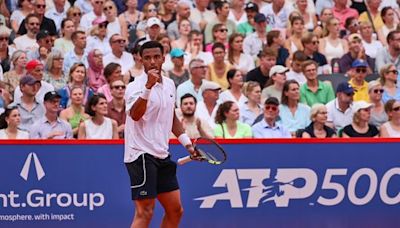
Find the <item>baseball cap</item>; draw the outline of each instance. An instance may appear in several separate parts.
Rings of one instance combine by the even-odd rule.
[[[184,56],[185,55],[187,54],[181,49],[179,48],[173,48],[170,53],[171,58],[175,58]]]
[[[61,97],[58,93],[54,91],[49,91],[51,92],[47,92],[44,97],[44,101],[48,101],[56,99],[60,99]]]
[[[257,12],[259,11],[258,7],[255,3],[251,2],[248,2],[245,6],[244,10],[245,8],[246,12],[247,10],[251,10]]]
[[[358,112],[359,110],[369,108],[373,106],[374,105],[365,101],[361,100],[362,101],[353,102],[352,109],[354,113]]]
[[[221,88],[219,84],[211,81],[203,81],[202,85],[201,86],[201,91],[204,92],[208,90],[220,90]]]
[[[39,81],[33,77],[29,75],[25,75],[27,76],[23,76],[20,80],[20,85],[33,85]]]
[[[50,36],[49,32],[46,30],[42,30],[38,32],[36,36],[36,40],[39,40]]]
[[[260,13],[259,13],[255,15],[254,20],[257,24],[258,23],[265,22],[266,20],[266,18],[264,14]]]
[[[92,21],[92,25],[98,25],[104,23],[108,23],[106,19],[102,17],[100,17],[96,18],[96,19]]]
[[[354,33],[348,36],[348,41],[350,42],[356,40],[357,41],[361,41],[362,39],[360,34]]]
[[[147,27],[149,28],[153,26],[153,25],[157,25],[161,27],[161,23],[160,19],[159,19],[156,17],[152,17],[148,19],[147,20]]]
[[[351,66],[352,68],[363,67],[368,67],[368,65],[366,61],[361,59],[357,59],[354,61],[353,62]]]
[[[354,88],[347,82],[341,82],[338,86],[336,92],[339,93],[337,92],[342,92],[347,94],[354,93]]]
[[[283,66],[279,65],[276,65],[272,67],[269,72],[269,76],[272,77],[274,74],[279,73],[284,73],[288,71],[289,71],[289,69]]]
[[[30,71],[31,70],[35,69],[35,68],[40,65],[44,66],[43,65],[39,60],[34,59],[30,61],[29,61],[26,66],[26,70]]]
[[[279,100],[275,97],[269,97],[269,99],[268,97],[264,103],[264,105],[272,104],[278,106],[279,104]]]

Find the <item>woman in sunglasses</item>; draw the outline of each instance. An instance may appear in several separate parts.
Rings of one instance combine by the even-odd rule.
[[[223,138],[227,139],[238,138],[252,138],[252,132],[251,127],[247,124],[243,123],[239,121],[240,114],[239,113],[239,107],[235,102],[231,101],[227,101],[223,103],[218,107],[217,113],[215,118],[216,126],[214,130],[214,136],[217,138]]]
[[[226,25],[219,23],[217,24],[215,24],[212,29],[213,39],[212,43],[207,44],[205,48],[205,51],[208,52],[212,52],[212,50],[213,44],[217,43],[221,43],[225,45],[226,50],[228,50],[229,44],[228,46],[227,39],[228,30],[226,26]]]
[[[87,37],[87,43],[85,51],[90,52],[96,49],[98,49],[104,56],[110,53],[111,53],[111,48],[109,40],[110,35],[107,30],[109,22],[103,18],[97,18],[92,22],[93,26],[90,32],[90,36]]]
[[[341,134],[343,138],[358,137],[379,137],[379,131],[375,125],[369,124],[369,122],[371,114],[371,110],[372,104],[365,101],[357,101],[359,102],[354,102],[352,106],[353,115],[353,119],[352,123],[346,126],[341,130],[339,134]]]
[[[25,131],[19,130],[18,127],[21,123],[20,114],[17,107],[13,107],[11,108],[6,108],[4,112],[0,115],[0,139],[29,139],[29,133]]]
[[[82,13],[79,7],[73,6],[72,6],[68,9],[67,14],[67,19],[68,19],[72,20],[74,24],[75,30],[77,30],[86,31],[80,26],[80,22],[82,17]]]
[[[107,30],[107,34],[110,36],[114,34],[119,34],[126,40],[128,40],[127,27],[125,20],[119,20],[118,17],[117,12],[117,8],[115,4],[112,0],[109,0],[104,3],[103,8],[104,15],[106,16],[106,20],[108,21]]]
[[[303,133],[302,134],[302,138],[327,138],[336,137],[336,132],[331,128],[325,125],[327,121],[327,109],[325,105],[317,103],[312,106],[310,113],[311,124],[305,128]]]
[[[384,91],[383,93],[382,100],[385,104],[390,99],[400,100],[400,89],[397,85],[398,72],[396,68],[393,64],[387,64],[382,67],[380,71],[380,81],[383,86]]]
[[[369,100],[373,105],[371,109],[371,117],[369,123],[379,128],[383,123],[387,122],[388,118],[388,117],[384,109],[384,104],[382,101],[382,97],[383,91],[384,91],[380,82],[375,80],[369,82],[368,85]]]
[[[383,124],[380,129],[380,133],[381,137],[385,137],[398,138],[400,137],[400,102],[393,99],[390,99],[385,105],[385,110],[389,117],[389,121]]]

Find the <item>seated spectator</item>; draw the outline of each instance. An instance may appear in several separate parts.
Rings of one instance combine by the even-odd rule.
[[[191,17],[190,3],[186,1],[179,1],[177,5],[176,12],[176,20],[174,20],[166,27],[168,36],[173,40],[177,40],[181,38],[181,35],[186,36],[186,40],[187,42],[187,36],[190,31],[190,30],[194,29],[195,30],[201,30],[200,25],[191,20],[190,15]],[[184,28],[182,27],[186,27],[186,32],[182,33],[180,29]],[[185,50],[186,43],[183,47],[178,47]],[[187,21],[183,23],[186,25],[182,24],[183,21]]]
[[[75,28],[73,20],[69,19],[63,19],[61,23],[61,37],[56,39],[54,42],[54,48],[61,50],[64,54],[68,52],[73,50],[74,46],[71,38],[73,32],[75,32]]]
[[[181,84],[189,79],[189,72],[185,67],[184,65],[185,53],[182,49],[177,48],[173,48],[170,53],[171,59],[172,61],[174,66],[172,70],[168,71],[168,77],[174,81],[175,87],[177,87]]]
[[[326,4],[327,3],[331,3],[331,6],[327,6],[323,8],[321,6],[321,12],[317,15],[319,15],[319,20],[314,30],[314,34],[318,37],[316,38],[322,38],[323,36],[323,32],[326,28],[326,23],[329,18],[333,17],[333,13],[332,9],[333,5],[333,0],[328,0],[330,1],[324,0],[317,0],[316,3],[318,6],[318,3],[322,2]]]
[[[385,7],[383,7],[381,11],[381,17],[384,24],[383,25],[377,32],[378,33],[378,37],[382,44],[386,47],[387,43],[386,39],[390,31],[395,31],[398,25],[398,21],[395,20],[395,11],[392,7],[388,6]]]
[[[211,53],[209,52],[204,52],[203,49],[203,35],[200,31],[194,30],[192,30],[189,34],[189,38],[187,47],[185,51],[188,55],[187,56],[188,63],[189,62],[194,59],[199,58],[197,59],[202,59],[207,65],[213,62],[213,57]]]
[[[116,63],[120,65],[121,67],[121,71],[123,75],[131,68],[132,68],[134,64],[132,55],[129,53],[125,51],[126,45],[126,41],[122,36],[118,34],[115,34],[110,37],[109,43],[110,41],[111,50],[112,48],[111,53],[108,54],[103,57],[103,63],[106,67],[109,63]]]
[[[208,65],[208,74],[206,77],[207,80],[213,81],[219,84],[223,90],[227,89],[229,85],[226,76],[227,72],[233,67],[230,64],[225,61],[225,57],[226,51],[225,46],[221,43],[215,43],[213,46],[212,53],[215,61]]]
[[[61,97],[61,99],[60,106],[65,109],[66,108],[71,104],[71,92],[73,88],[78,87],[82,88],[83,94],[83,105],[84,103],[85,105],[88,100],[94,93],[89,87],[86,83],[86,71],[85,67],[83,63],[76,63],[71,67],[69,75],[70,80],[67,86],[66,86],[58,91],[58,92]]]
[[[272,67],[277,64],[276,62],[277,56],[276,52],[269,48],[264,48],[263,51],[258,54],[259,61],[260,65],[246,74],[246,82],[251,81],[253,81],[258,82],[261,87],[261,88],[265,88],[268,80],[269,78],[269,72]]]
[[[15,47],[17,50],[28,51],[37,49],[39,46],[37,42],[36,41],[36,36],[39,31],[40,22],[38,16],[34,14],[29,14],[24,21],[24,24],[21,24],[21,28],[23,26],[27,28],[27,31],[25,35],[18,36],[18,37],[13,40]],[[44,0],[39,0],[42,1]]]
[[[351,78],[349,82],[349,84],[351,84],[355,91],[354,97],[354,101],[361,101],[359,100],[369,101],[368,90],[368,84],[365,80],[368,70],[368,65],[366,61],[357,59],[352,63],[351,68],[348,73]]]
[[[325,105],[316,103],[312,107],[310,113],[311,124],[305,128],[303,133],[302,134],[302,138],[327,138],[336,137],[336,133],[335,130],[325,125],[327,121],[327,113],[328,115],[327,109]]]
[[[129,1],[123,1],[123,2],[125,6],[124,12],[120,13],[118,17],[118,21],[119,20],[121,24],[126,24],[127,28],[128,36],[128,43],[134,43],[137,39],[137,27],[140,21],[143,17],[143,13],[139,11],[138,6],[138,1],[136,0],[133,0]]]
[[[47,73],[45,73],[44,78],[44,80],[53,86],[56,91],[66,86],[68,81],[68,79],[64,73],[63,70],[63,62],[64,60],[63,53],[59,50],[56,49],[52,51],[48,57],[46,64]]]
[[[275,29],[283,30],[287,28],[288,17],[289,13],[289,8],[285,6],[285,1],[283,0],[275,0],[270,4],[266,4],[264,7],[260,8],[260,13],[264,14],[268,19],[272,28]]]
[[[249,55],[243,53],[243,44],[244,36],[238,33],[233,33],[229,38],[228,44],[229,44],[228,54],[227,58],[230,64],[236,69],[240,70],[244,75],[248,72],[254,69],[255,67],[254,59]]]
[[[212,52],[212,48],[215,43],[221,43],[225,45],[225,49],[228,50],[229,48],[227,41],[228,36],[227,35],[228,30],[226,26],[224,24],[220,23],[219,24],[215,24],[212,29],[213,38],[212,41],[205,46],[205,51],[208,52]]]
[[[347,82],[343,82],[338,85],[336,92],[336,99],[333,100],[327,103],[326,105],[328,113],[327,126],[334,128],[337,132],[345,126],[351,123],[353,115],[352,107],[354,92],[354,88]]]
[[[344,25],[347,18],[351,17],[358,18],[359,14],[358,14],[357,10],[354,9],[349,7],[348,6],[347,4],[348,2],[344,0],[334,0],[334,7],[332,8],[333,14],[334,17],[340,19],[340,21],[338,20],[339,25],[340,25],[339,29],[342,30],[344,30]]]
[[[103,74],[103,67],[104,69],[103,63],[103,59],[102,61],[103,56],[102,52],[98,49],[93,49],[95,50],[90,51],[88,55],[88,62],[89,66],[87,72],[88,80],[88,84],[91,89],[95,92],[101,87],[107,83],[107,82]]]
[[[107,106],[107,102],[106,97],[102,94],[96,94],[91,97],[87,103],[85,108],[86,112],[90,115],[90,118],[80,123],[78,133],[78,139],[118,139],[118,129],[117,122],[114,120],[106,117],[108,109]]]
[[[123,80],[125,84],[129,84],[131,82],[135,80],[135,78],[141,76],[143,73],[144,75],[144,69],[143,65],[140,60],[140,55],[139,51],[140,49],[140,45],[136,45],[132,48],[131,53],[132,54],[135,64],[134,62],[134,66],[130,69],[128,71],[123,77]]]
[[[185,131],[190,138],[200,138],[198,137],[212,138],[214,134],[213,130],[205,120],[200,116],[196,116],[197,99],[191,94],[187,93],[180,98],[181,102],[180,111],[182,116],[181,121],[183,127]]]
[[[17,34],[22,36],[28,33],[32,26],[36,27],[39,32],[39,30],[43,31],[45,30],[49,31],[50,35],[53,36],[57,36],[57,33],[56,26],[53,20],[45,16],[46,1],[44,0],[37,0],[32,4],[34,5],[33,12],[30,14],[22,21],[17,33]],[[34,25],[30,23],[32,22],[28,19],[30,15],[34,15],[38,19],[38,23]]]
[[[370,81],[368,84],[369,102],[373,105],[371,108],[371,117],[369,123],[379,128],[383,123],[387,122],[388,118],[388,117],[384,109],[384,104],[382,100],[382,96],[384,91],[382,86],[379,81]]]
[[[118,14],[116,5],[115,5],[114,1],[110,0],[106,0],[104,3],[103,7],[103,11],[106,19],[108,23],[107,28],[107,34],[111,35],[114,34],[119,34],[125,39],[123,40],[128,40],[127,25],[124,21],[120,21],[118,18]]]
[[[97,2],[93,0],[90,0],[90,2],[92,7],[93,8],[88,11],[85,10],[87,9],[81,8],[83,9],[79,8],[83,11],[83,15],[80,21],[80,26],[82,29],[82,31],[87,31],[89,30],[91,26],[93,21],[97,18],[102,17],[100,18],[105,18],[103,11],[104,2],[106,1],[102,0],[98,1]]]
[[[297,81],[300,85],[304,84],[306,81],[306,79],[302,71],[302,63],[308,59],[308,58],[304,53],[303,51],[297,51],[293,53],[292,58],[292,59],[289,71],[286,73],[287,79],[288,80],[293,80]],[[276,97],[279,99],[280,99],[280,97]]]
[[[251,126],[254,122],[257,117],[262,113],[261,100],[261,88],[257,82],[249,81],[251,82],[246,82],[243,87],[243,94],[247,97],[247,101],[243,104],[240,107],[240,121]]]
[[[273,30],[267,33],[267,48],[276,53],[276,64],[279,65],[285,66],[289,66],[289,50],[284,47],[283,48],[285,38],[282,36],[284,36],[282,32],[277,30]]]
[[[382,67],[380,71],[380,81],[383,87],[384,91],[382,97],[383,104],[384,103],[391,99],[400,100],[400,89],[397,85],[398,74],[398,70],[396,69],[395,65],[391,64],[387,64]]]
[[[156,17],[158,12],[157,6],[154,3],[150,2],[146,2],[143,6],[142,13],[143,11],[143,16],[139,22],[138,23],[136,29],[136,36],[139,38],[144,37],[146,34],[147,21],[149,18]]]
[[[373,34],[374,32],[373,30],[370,21],[360,22],[360,33],[362,38],[362,42],[365,49],[365,53],[372,58],[375,59],[379,50],[383,48],[383,47],[382,43],[378,40],[376,40],[376,35],[374,38]]]
[[[229,13],[229,2],[225,0],[219,0],[214,2],[216,16],[215,20],[211,21],[212,22],[207,23],[207,25],[204,32],[204,39],[206,44],[212,42],[212,29],[214,25],[220,23],[225,24],[226,28],[227,27],[228,31],[227,33],[228,37],[232,34],[236,32],[236,24],[232,20],[228,19]]]
[[[47,30],[43,30],[45,31],[39,31],[36,35],[36,42],[39,46],[29,50],[27,50],[27,56],[28,60],[39,60],[44,66],[46,63],[48,54],[53,50],[53,39],[52,37]]]
[[[279,116],[279,102],[277,98],[273,97],[269,97],[264,104],[264,110],[263,119],[252,126],[252,132],[254,138],[291,138],[290,132],[279,123],[276,121]]]
[[[73,139],[73,134],[72,129],[70,124],[64,120],[58,117],[58,113],[59,109],[61,96],[57,94],[54,90],[45,94],[44,99],[44,106],[46,111],[44,116],[39,119],[32,127],[30,133],[30,138],[35,139]]]
[[[203,1],[205,0],[196,0],[194,1],[196,6],[191,9],[190,16],[190,20],[199,25],[201,31],[204,31],[208,23],[210,23],[216,19],[216,13],[211,10],[207,9],[209,5],[210,1],[209,0]]]
[[[84,108],[83,91],[81,87],[74,87],[71,89],[71,93],[70,98],[71,102],[69,106],[65,109],[60,112],[60,118],[68,122],[71,126],[74,138],[77,138],[79,125],[81,122],[89,118],[89,115],[85,113],[85,112]]]
[[[14,106],[18,107],[18,110],[20,114],[21,120],[20,129],[27,131],[31,130],[32,125],[45,115],[45,111],[43,105],[37,101],[36,97],[35,97],[38,92],[40,84],[40,81],[31,76],[28,75],[21,78],[20,82],[20,86],[16,88],[18,88],[22,94],[19,98],[19,100],[14,100],[10,107]]]
[[[261,100],[264,101],[269,97],[273,97],[277,98],[279,102],[282,96],[283,87],[286,80],[286,75],[289,69],[283,66],[279,65],[276,65],[271,68],[270,73],[269,71],[270,77],[269,82],[267,82],[267,87],[262,90],[261,96]]]
[[[68,52],[64,55],[64,72],[70,72],[70,68],[76,63],[83,63],[86,68],[88,67],[87,54],[89,54],[85,51],[86,45],[86,36],[85,32],[81,31],[78,30],[73,33],[71,37],[72,41],[74,45],[74,49],[72,51]]]
[[[8,72],[10,69],[10,60],[12,55],[15,51],[13,46],[9,45],[10,36],[11,34],[11,30],[5,26],[0,26],[0,65],[3,71],[4,72]]]
[[[234,0],[232,1],[231,2],[231,6],[228,18],[234,22],[235,22],[236,26],[241,23],[246,21],[246,14],[244,10],[243,10],[245,6],[245,2],[241,0]]]
[[[386,39],[388,45],[380,50],[378,52],[375,61],[377,71],[380,71],[383,66],[387,64],[393,64],[398,69],[400,69],[400,61],[398,61],[398,60],[400,56],[400,31],[396,30],[390,32],[389,33]]]
[[[317,25],[317,19],[314,9],[314,1],[306,0],[296,0],[294,5],[293,3],[293,5],[295,9],[304,19],[304,25],[305,29],[311,32],[312,32]]]
[[[86,31],[86,28],[81,27],[80,24],[80,23],[82,16],[81,8],[75,6],[71,6],[67,11],[67,18],[73,21],[74,25],[75,31],[79,30],[84,31]],[[88,2],[85,0],[77,0],[77,2],[80,1]],[[92,11],[92,8],[90,8],[90,11]],[[85,15],[88,12],[84,12]],[[86,9],[82,8],[83,11]]]
[[[400,137],[400,102],[393,99],[390,100],[385,103],[385,110],[387,114],[389,117],[389,121],[380,126],[380,136],[386,138],[396,138]]]
[[[348,52],[348,46],[347,42],[343,39],[340,38],[339,27],[339,20],[336,18],[330,18],[327,22],[326,29],[327,27],[327,34],[325,34],[324,38],[320,38],[319,48],[319,52],[325,56],[327,60],[328,64],[331,64],[331,60],[337,58],[341,58],[344,54]]]
[[[188,37],[191,30],[192,30],[190,21],[187,19],[183,19],[179,21],[178,28],[179,34],[179,38],[171,42],[171,46],[174,48],[177,48],[185,50],[187,46],[188,42]]]
[[[368,103],[367,102],[362,100],[362,101],[355,102],[353,105],[353,120],[351,124],[344,127],[342,131],[342,138],[357,137],[379,137],[379,130],[373,125],[369,124],[369,122],[371,114],[371,110],[372,104]]]
[[[173,64],[171,58],[170,53],[172,49],[171,46],[171,41],[167,34],[160,34],[157,39],[157,41],[161,43],[163,47],[164,56],[165,60],[163,66],[162,64],[162,69],[165,73],[173,68]],[[139,46],[143,45],[143,44],[139,42],[138,44]]]
[[[374,31],[378,31],[383,25],[380,9],[381,0],[367,0],[365,1],[367,8],[368,12],[366,11],[362,13],[361,12],[358,19],[361,23],[366,22],[373,23]]]
[[[6,108],[4,112],[0,115],[0,139],[29,139],[29,133],[26,131],[20,130],[19,127],[21,123],[21,118],[18,107],[16,106],[15,106],[10,108]]]
[[[125,102],[124,98],[126,86],[122,80],[115,80],[110,84],[112,97],[113,97],[111,101],[107,104],[108,109],[108,113],[106,116],[116,121],[117,123],[118,129],[118,133],[120,138],[124,138],[124,133],[126,116],[125,107]]]
[[[310,109],[307,105],[300,103],[300,96],[299,85],[296,81],[292,80],[287,80],[284,85],[281,101],[281,105],[279,107],[280,113],[280,117],[282,125],[291,132],[294,136],[297,130],[306,128],[310,123]]]
[[[318,68],[318,72],[319,74],[329,72],[331,71],[331,68],[327,61],[326,57],[322,53],[318,52],[318,48],[319,44],[318,36],[312,33],[308,32],[304,34],[303,35],[301,41],[304,48],[303,51],[309,60],[312,60],[318,63],[319,67]],[[328,69],[329,70],[324,70],[324,69]],[[298,83],[302,84],[301,82]],[[305,82],[305,77],[304,80]]]
[[[359,34],[359,23],[358,19],[353,17],[350,17],[346,19],[345,24],[345,29],[346,35],[342,38],[348,40],[348,37],[353,34]]]
[[[317,70],[318,64],[312,60],[308,60],[303,62],[302,66],[303,74],[305,75],[307,82],[300,87],[300,102],[306,104],[310,107],[317,103],[326,104],[335,98],[334,92],[331,84],[329,83],[318,80],[317,75]]]
[[[365,49],[364,49],[361,36],[358,34],[353,34],[348,37],[349,48],[349,52],[342,56],[338,62],[339,64],[339,72],[342,73],[347,73],[351,68],[352,63],[357,59],[359,59],[367,62],[368,66],[369,67],[371,72],[374,72],[375,68],[375,60],[373,59],[368,55],[366,53]]]
[[[4,82],[7,90],[10,94],[14,94],[14,92],[16,88],[19,84],[20,79],[27,74],[25,70],[27,62],[27,57],[25,52],[20,50],[17,50],[12,54],[11,59],[11,68],[9,72],[4,73],[4,77],[2,81]]]
[[[104,75],[107,82],[106,84],[99,88],[97,92],[100,93],[104,94],[107,100],[107,102],[110,102],[112,100],[111,89],[110,87],[111,83],[117,80],[122,80],[121,67],[119,64],[115,63],[109,63],[104,69]]]
[[[254,25],[255,31],[247,36],[245,38],[243,42],[243,49],[244,53],[253,56],[257,55],[267,43],[267,36],[266,38],[267,33],[266,29],[267,23],[267,19],[264,14],[259,13],[254,16]]]
[[[111,52],[111,48],[107,31],[108,22],[103,18],[99,18],[95,19],[93,22],[93,26],[90,31],[90,35],[87,38],[87,43],[86,47],[85,52],[89,53],[95,49],[99,49],[103,56],[107,55]]]
[[[200,90],[202,93],[203,100],[198,102],[195,114],[197,116],[201,116],[206,122],[207,120],[208,125],[213,129],[215,128],[215,118],[219,104],[217,102],[219,98],[219,94],[221,89],[220,85],[214,82],[208,81],[204,81],[201,86]]]
[[[12,11],[10,18],[9,17],[10,21],[11,28],[15,34],[16,33],[17,33],[20,26],[24,18],[28,16],[33,10],[33,6],[34,7],[31,1],[28,1],[20,0],[16,2],[17,4],[18,9]]]
[[[238,105],[234,102],[230,101],[223,102],[225,103],[220,104],[215,118],[216,125],[214,130],[214,134],[215,138],[222,138],[226,139],[239,138],[251,138],[252,134],[251,127],[247,124],[243,123],[239,120],[240,116],[239,109]]]
[[[232,69],[227,72],[227,78],[229,85],[228,89],[223,92],[219,95],[219,99],[220,103],[222,103],[226,101],[231,101],[236,102],[239,107],[247,101],[247,100],[246,96],[242,93],[242,90],[244,83],[243,75],[241,71],[236,69]]]
[[[255,15],[257,15],[259,11],[258,5],[252,2],[247,2],[244,9],[246,13],[247,19],[247,21],[240,23],[237,26],[237,32],[245,36],[249,35],[254,32],[254,26],[255,24],[254,19]]]
[[[302,16],[294,16],[290,18],[290,20],[291,30],[290,28],[291,33],[289,36],[289,38],[285,40],[285,42],[284,47],[289,50],[289,53],[293,53],[298,50],[303,50],[303,47],[301,41],[302,36],[305,31],[304,24],[305,26],[304,20]]]

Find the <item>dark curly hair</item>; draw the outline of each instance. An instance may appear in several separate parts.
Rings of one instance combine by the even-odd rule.
[[[225,113],[229,111],[233,105],[235,103],[232,101],[227,101],[223,103],[218,107],[218,109],[215,117],[215,121],[217,124],[221,124],[226,120],[226,116]]]

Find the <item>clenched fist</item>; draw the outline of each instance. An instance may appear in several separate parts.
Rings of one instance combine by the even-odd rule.
[[[156,69],[152,69],[147,72],[148,77],[147,82],[145,86],[147,89],[151,89],[155,84],[155,83],[159,81],[161,76],[160,73],[160,71]]]

